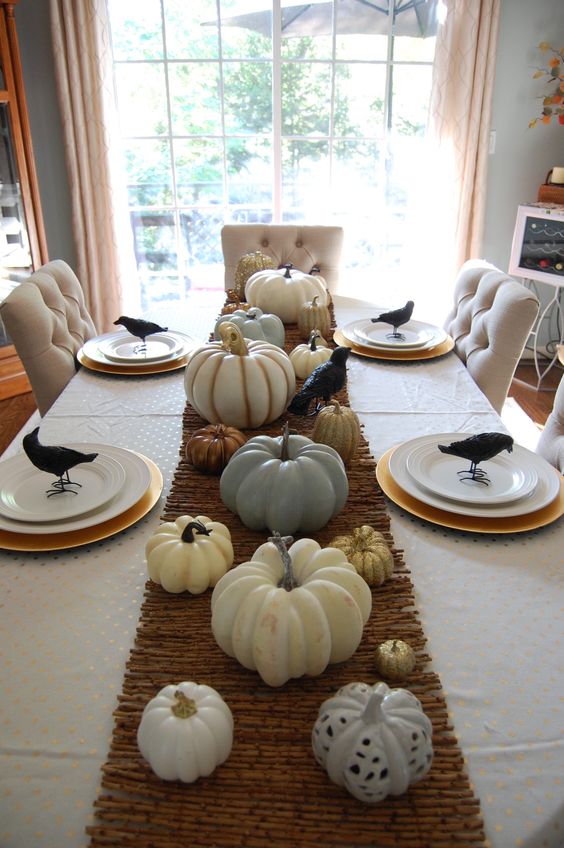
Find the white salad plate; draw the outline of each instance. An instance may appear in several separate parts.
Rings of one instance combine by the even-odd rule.
[[[110,500],[82,515],[58,521],[35,521],[11,520],[0,513],[0,529],[16,533],[51,535],[91,527],[109,520],[123,513],[137,503],[146,492],[151,482],[151,470],[145,461],[137,454],[129,450],[109,445],[90,443],[80,443],[67,446],[86,452],[97,452],[116,460],[123,468],[125,476],[124,483]]]
[[[80,485],[68,487],[68,491],[48,495],[47,491],[58,478],[54,475],[37,469],[25,454],[18,454],[0,464],[0,514],[17,521],[38,522],[58,522],[81,515],[96,509],[111,500],[125,483],[126,473],[121,463],[114,458],[100,452],[94,461],[76,466],[68,472],[72,482]]]
[[[453,513],[467,516],[500,518],[524,515],[541,509],[551,503],[560,493],[560,477],[553,467],[540,456],[519,445],[514,445],[512,456],[516,465],[530,469],[537,474],[537,483],[529,494],[509,503],[496,504],[488,502],[480,503],[461,502],[435,494],[415,481],[407,469],[407,462],[413,451],[423,444],[429,444],[435,447],[440,443],[447,444],[461,438],[461,433],[444,433],[423,436],[398,445],[392,452],[389,462],[390,474],[397,484],[408,494],[426,504]]]
[[[407,470],[415,482],[432,493],[451,500],[482,505],[510,503],[530,494],[538,482],[538,474],[536,469],[530,465],[527,458],[517,446],[512,454],[505,452],[499,454],[479,466],[487,475],[489,483],[468,479],[458,473],[469,468],[469,460],[441,453],[435,441],[424,443],[413,449],[406,459]]]
[[[147,341],[148,357],[141,353],[139,355],[131,353],[134,347],[141,344],[141,340],[127,333],[119,332],[95,337],[86,341],[81,350],[89,359],[101,364],[127,367],[133,370],[152,364],[169,362],[185,355],[196,345],[196,341],[190,336],[181,332],[161,333],[154,334]],[[151,347],[154,342],[158,348]]]
[[[359,320],[348,323],[340,329],[345,338],[354,344],[378,350],[423,351],[437,346],[446,340],[447,334],[443,329],[419,322],[411,321],[399,328],[406,340],[395,340],[386,337],[392,332],[391,325],[374,324],[369,320]],[[419,329],[416,325],[422,325]]]

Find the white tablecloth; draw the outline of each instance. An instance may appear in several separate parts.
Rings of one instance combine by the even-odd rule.
[[[94,441],[132,448],[152,458],[164,472],[165,488],[160,503],[137,525],[107,540],[66,552],[26,554],[0,551],[1,604],[0,627],[0,848],[71,848],[89,843],[83,828],[89,823],[113,727],[112,714],[135,632],[146,574],[144,544],[157,525],[177,461],[185,399],[182,372],[136,378],[108,376],[81,370],[41,422],[41,439],[47,443]],[[521,536],[485,536],[446,530],[423,522],[391,504],[392,533],[412,572],[417,601],[434,666],[441,677],[452,718],[483,813],[488,839],[497,848],[564,845],[564,821],[562,637],[564,521]],[[351,406],[358,412],[375,457],[400,441],[433,432],[475,432],[502,428],[500,420],[453,353],[439,360],[400,364],[349,357],[348,371]],[[360,305],[336,297],[337,316],[341,324],[371,313]],[[190,332],[190,314],[174,327]],[[210,300],[210,323],[222,298]],[[203,311],[191,316],[201,332]],[[21,448],[19,437],[5,456]]]

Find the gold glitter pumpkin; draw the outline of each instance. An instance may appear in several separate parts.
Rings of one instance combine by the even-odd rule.
[[[329,543],[330,547],[337,547],[345,553],[348,560],[369,585],[374,586],[382,585],[392,575],[394,566],[393,556],[381,533],[367,524],[353,530],[352,534],[337,536]]]
[[[317,416],[312,434],[313,441],[333,447],[339,454],[344,463],[348,463],[355,454],[359,444],[361,435],[359,419],[352,409],[340,405],[337,400],[332,400],[330,404],[320,410]]]
[[[245,300],[245,286],[249,277],[258,271],[268,269],[273,269],[276,267],[274,262],[271,257],[264,254],[259,251],[256,251],[251,253],[245,254],[240,258],[236,267],[234,286],[234,292],[240,300]]]
[[[376,648],[375,655],[376,668],[385,678],[393,680],[402,680],[408,676],[413,670],[416,664],[416,657],[414,652],[409,644],[401,640],[393,640],[384,641]]]

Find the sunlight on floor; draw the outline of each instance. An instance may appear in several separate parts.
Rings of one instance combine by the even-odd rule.
[[[522,409],[516,401],[512,398],[507,398],[502,411],[502,420],[510,433],[518,444],[531,450],[535,451],[541,431],[533,421]]]

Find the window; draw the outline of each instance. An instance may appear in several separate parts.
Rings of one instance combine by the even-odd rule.
[[[408,234],[407,221],[410,198],[417,187],[417,168],[425,135],[435,41],[437,0],[394,0],[338,0],[300,5],[283,0],[109,0],[116,88],[122,134],[130,213],[144,309],[158,299],[183,299],[190,290],[223,287],[220,231],[224,222],[285,222],[336,223],[345,226],[347,291],[357,293],[377,275],[385,274],[392,284],[398,276]]]

